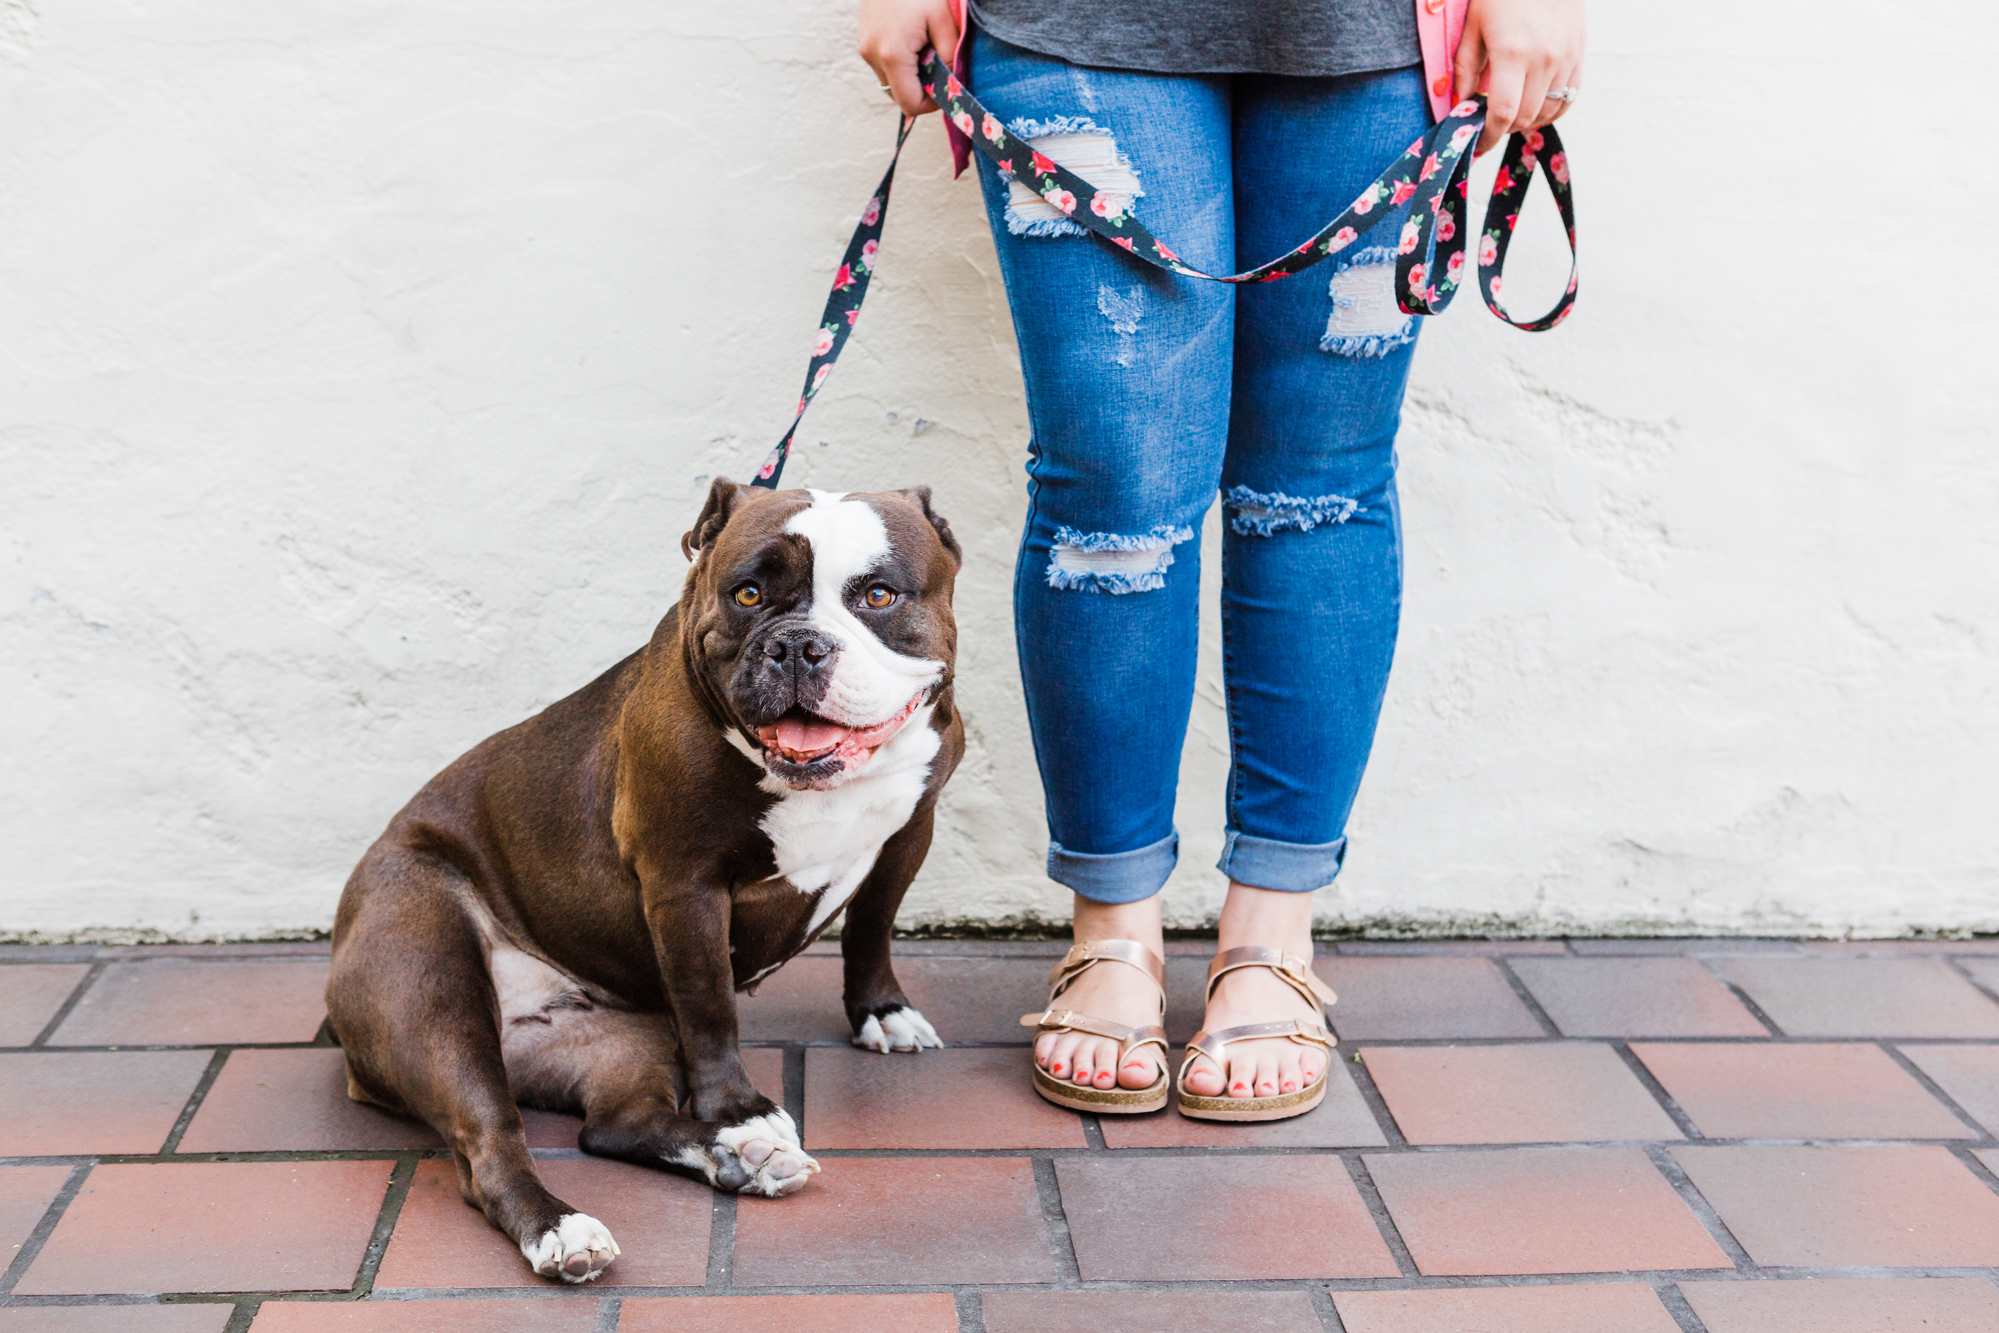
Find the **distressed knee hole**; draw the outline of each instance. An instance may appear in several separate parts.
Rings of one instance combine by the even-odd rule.
[[[1223,506],[1229,512],[1232,531],[1242,535],[1269,536],[1286,530],[1307,531],[1320,525],[1345,523],[1362,508],[1355,499],[1335,494],[1311,498],[1296,497],[1280,493],[1262,493],[1238,484],[1223,494]]]
[[[1050,120],[1016,119],[1007,126],[1009,134],[1032,150],[1077,174],[1097,189],[1094,198],[1079,200],[1052,186],[1045,197],[1019,181],[1000,175],[1010,192],[1005,218],[1010,234],[1031,236],[1086,235],[1086,230],[1068,217],[1077,208],[1090,208],[1100,216],[1117,217],[1129,210],[1132,200],[1145,194],[1133,165],[1118,147],[1110,132],[1086,117],[1061,117]]]
[[[1155,590],[1164,587],[1165,572],[1174,562],[1174,546],[1193,537],[1191,527],[1158,525],[1142,536],[1082,532],[1065,526],[1057,530],[1046,577],[1050,588],[1101,592],[1115,595]]]
[[[1394,289],[1396,251],[1380,246],[1359,250],[1332,275],[1329,291],[1332,308],[1320,349],[1340,355],[1378,358],[1415,338],[1415,320],[1398,309]]]

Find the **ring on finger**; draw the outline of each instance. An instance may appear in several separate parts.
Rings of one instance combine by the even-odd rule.
[[[1549,90],[1544,95],[1546,100],[1553,100],[1571,104],[1578,99],[1581,90],[1577,87],[1564,87]]]

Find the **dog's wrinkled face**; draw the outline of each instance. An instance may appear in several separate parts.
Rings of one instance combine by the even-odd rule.
[[[961,554],[947,524],[930,510],[928,488],[868,494],[762,490],[717,479],[695,528],[682,539],[685,552],[699,552],[683,593],[681,615],[690,655],[723,709],[774,778],[794,789],[834,787],[855,775],[949,681],[956,652],[950,594]]]

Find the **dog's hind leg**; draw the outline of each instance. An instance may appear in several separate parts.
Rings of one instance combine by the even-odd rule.
[[[516,1243],[537,1274],[574,1283],[593,1279],[619,1251],[606,1227],[549,1193],[536,1174],[504,1065],[496,994],[480,932],[463,900],[457,870],[422,853],[377,848],[363,860],[345,894],[336,927],[332,969],[327,990],[329,1018],[346,1054],[351,1091],[364,1099],[414,1114],[436,1129],[453,1151],[462,1196]]]
[[[581,1112],[586,1119],[578,1141],[585,1152],[697,1176],[720,1190],[776,1197],[797,1191],[819,1167],[804,1151],[793,1120],[782,1108],[731,1123],[697,1120],[678,1113],[686,1100],[672,1016],[605,1008],[573,993],[556,997],[537,1013],[517,1015],[507,1024],[504,1041],[508,1073],[521,1104]]]

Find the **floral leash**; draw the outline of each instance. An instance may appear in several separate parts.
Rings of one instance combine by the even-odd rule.
[[[1477,94],[1454,106],[1443,120],[1409,147],[1336,218],[1294,251],[1239,274],[1214,275],[1188,265],[1132,216],[1130,197],[1096,188],[1012,134],[966,90],[932,48],[921,57],[925,91],[956,127],[1011,181],[1024,185],[1074,222],[1148,263],[1188,277],[1228,283],[1270,282],[1296,274],[1340,252],[1406,201],[1411,206],[1398,241],[1395,286],[1399,309],[1409,315],[1440,315],[1456,297],[1466,260],[1465,208],[1473,145],[1486,119],[1486,98]],[[1559,326],[1573,308],[1577,287],[1575,221],[1568,160],[1555,127],[1510,135],[1488,204],[1474,263],[1484,304],[1502,321],[1530,333]],[[846,345],[871,281],[897,162],[915,121],[902,118],[891,163],[866,207],[833,279],[795,418],[751,484],[775,489],[801,419]],[[1568,238],[1572,269],[1564,292],[1547,314],[1530,321],[1514,320],[1500,305],[1504,258],[1535,171],[1544,172]]]

